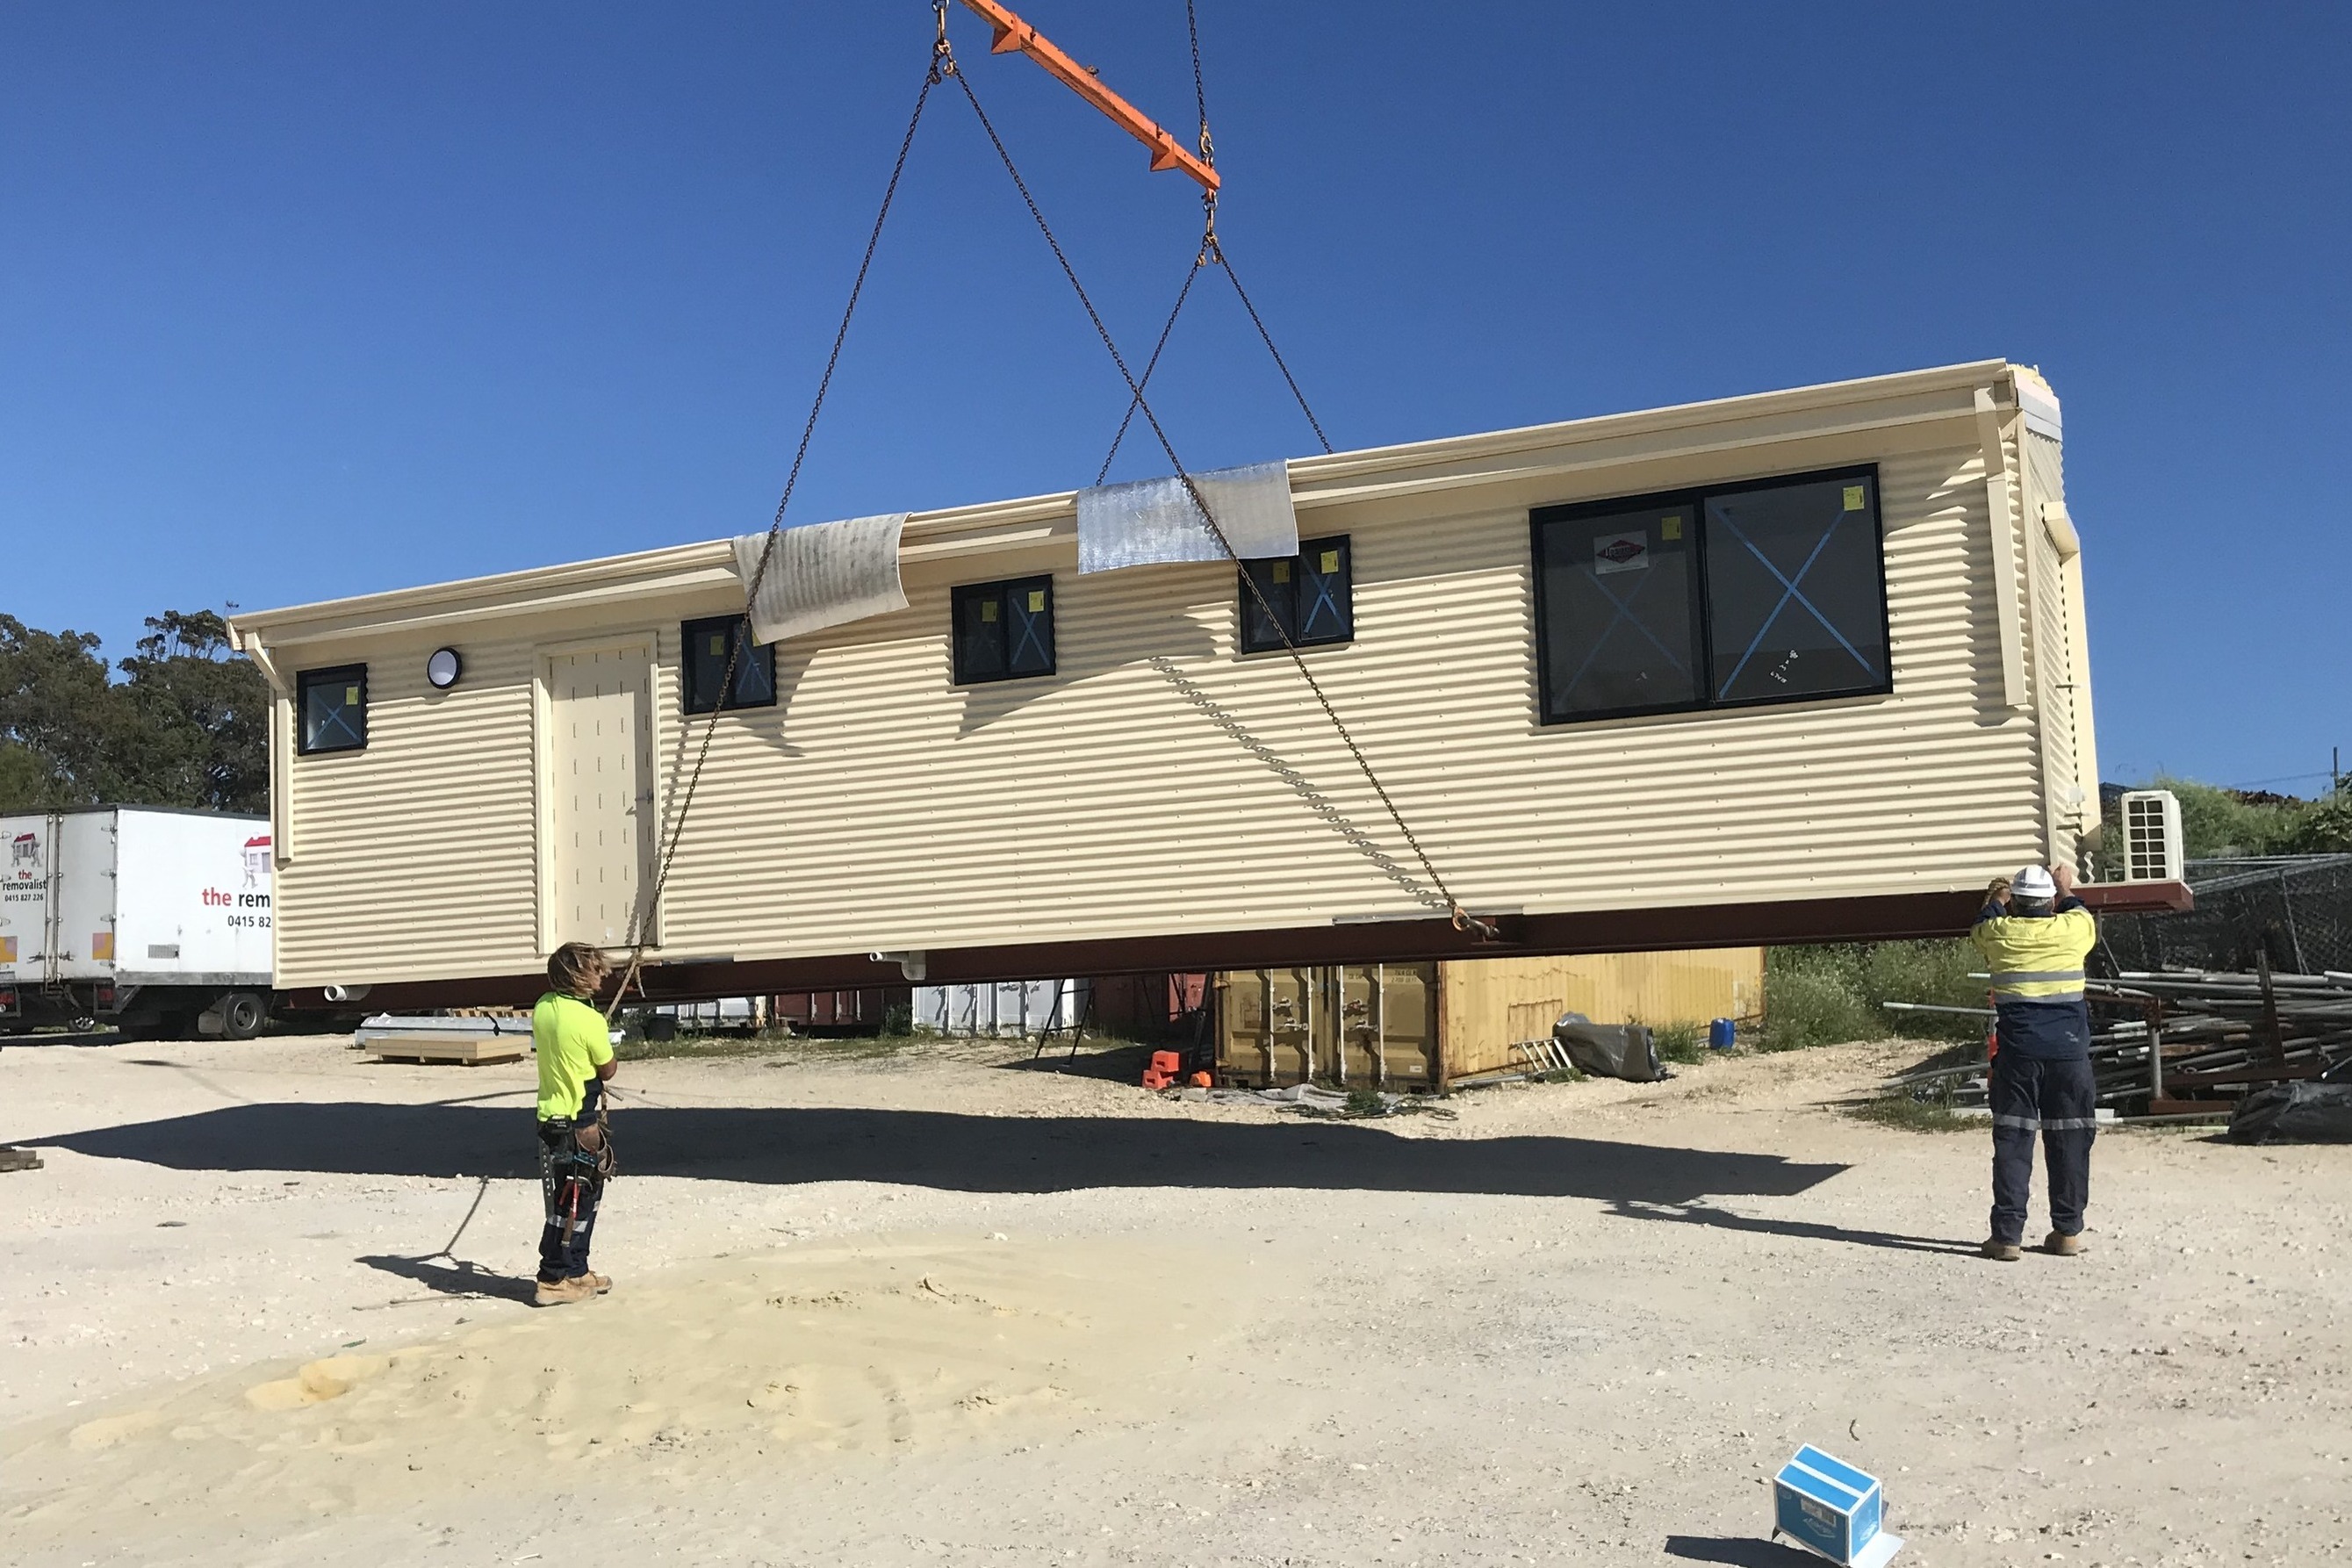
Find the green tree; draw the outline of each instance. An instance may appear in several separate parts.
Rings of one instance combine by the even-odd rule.
[[[153,805],[256,812],[266,810],[268,689],[257,668],[229,654],[225,619],[215,612],[168,612],[146,621],[149,631],[114,680],[92,633],[41,631],[0,614],[0,810],[42,809],[102,804]]]
[[[91,804],[121,789],[115,761],[132,749],[121,731],[125,717],[112,691],[98,636],[68,630],[55,634],[26,626],[15,617],[0,614],[0,746],[9,760],[0,766],[0,782],[9,789],[0,805],[20,810]]]
[[[126,680],[114,689],[130,709],[143,745],[128,784],[142,803],[259,814],[267,810],[268,689],[256,666],[231,654],[226,619],[216,612],[167,612],[145,621],[150,634],[137,642],[138,654],[120,663]]]

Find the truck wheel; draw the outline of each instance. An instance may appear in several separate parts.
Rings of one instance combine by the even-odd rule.
[[[262,996],[250,993],[231,993],[220,1002],[224,1037],[234,1040],[248,1040],[258,1035],[268,1021],[268,1006]]]

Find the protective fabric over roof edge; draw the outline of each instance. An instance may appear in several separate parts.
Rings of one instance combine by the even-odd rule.
[[[1170,477],[1082,489],[1076,497],[1078,570],[1083,574],[1152,563],[1223,561],[1226,552],[1205,525],[1179,478]],[[1244,559],[1282,558],[1298,553],[1297,528],[1286,462],[1278,461],[1194,474],[1193,482],[1236,553]]]
[[[748,609],[755,639],[763,645],[908,607],[899,571],[900,535],[910,513],[896,512],[800,526],[782,530],[757,597]],[[749,593],[770,535],[763,533],[735,537],[732,542],[736,573]]]

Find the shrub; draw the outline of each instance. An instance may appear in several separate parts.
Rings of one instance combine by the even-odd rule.
[[[1769,949],[1766,956],[1765,1006],[1759,1048],[1783,1050],[1893,1036],[1968,1041],[1981,1038],[1987,1020],[1965,1015],[1926,1013],[1892,1014],[1879,1005],[1889,1000],[1978,1008],[1987,1006],[1985,983],[1966,978],[1981,968],[1981,958],[1965,939]]]
[[[1888,1032],[1858,998],[1850,954],[1836,949],[1775,949],[1767,952],[1763,1026],[1758,1041],[1760,1050],[1785,1051],[1877,1037]]]
[[[1659,1056],[1664,1061],[1685,1065],[1703,1062],[1707,1055],[1706,1026],[1694,1021],[1680,1020],[1657,1026],[1653,1030],[1654,1041]]]

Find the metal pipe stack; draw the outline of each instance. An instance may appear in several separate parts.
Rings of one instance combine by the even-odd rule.
[[[2225,1118],[2244,1093],[2268,1083],[2352,1075],[2352,973],[2274,974],[2264,966],[2252,973],[2130,972],[2086,984],[2095,1029],[2091,1049],[2101,1107],[2114,1110],[2120,1119]],[[1961,1108],[1984,1106],[1988,1097],[1985,1063],[1971,1063],[1903,1075],[1894,1084],[1915,1098]]]

